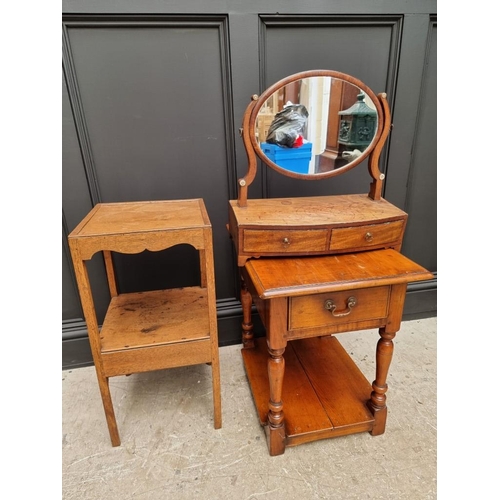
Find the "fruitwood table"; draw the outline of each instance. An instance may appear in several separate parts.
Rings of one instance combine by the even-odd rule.
[[[214,427],[219,429],[222,425],[221,410],[220,377],[212,237],[212,229],[203,199],[140,202],[98,203],[69,235],[69,243],[93,358],[112,445],[119,446],[120,440],[109,387],[109,377],[204,363],[211,364],[213,389]],[[178,244],[190,244],[199,251],[201,278],[200,286],[130,293],[119,293],[111,253],[137,254],[146,250],[159,251]],[[101,330],[98,326],[86,262],[99,252],[103,254],[111,299]]]
[[[388,372],[393,352],[393,339],[400,326],[408,282],[432,279],[432,274],[392,248],[349,254],[313,257],[249,259],[242,268],[243,340],[242,356],[261,424],[265,427],[270,455],[282,455],[287,447],[321,439],[368,431],[373,435],[384,434],[387,414],[386,399]],[[380,337],[376,349],[376,379],[370,384],[333,334],[379,328]],[[266,337],[254,339],[251,318],[252,300],[266,328]]]

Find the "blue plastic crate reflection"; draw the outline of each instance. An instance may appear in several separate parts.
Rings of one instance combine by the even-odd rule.
[[[312,143],[306,141],[302,146],[295,148],[287,148],[281,147],[275,144],[261,143],[261,149],[268,158],[279,166],[287,170],[298,173],[307,174],[308,172],[312,151]]]

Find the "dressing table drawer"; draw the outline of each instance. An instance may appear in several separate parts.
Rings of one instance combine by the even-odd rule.
[[[332,229],[329,250],[341,250],[355,248],[360,248],[379,247],[385,244],[401,241],[403,235],[405,224],[404,220],[383,223]]]
[[[255,230],[247,229],[243,231],[243,252],[258,252],[289,253],[326,251],[328,243],[328,229],[297,230],[293,229],[279,230]]]
[[[291,297],[289,309],[289,330],[303,329],[321,327],[340,324],[380,319],[387,317],[390,289],[389,285],[369,288],[317,294],[305,296]]]

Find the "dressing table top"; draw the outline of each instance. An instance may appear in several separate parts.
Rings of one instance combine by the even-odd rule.
[[[230,200],[230,207],[234,214],[238,225],[247,225],[267,227],[289,226],[308,227],[333,224],[338,225],[347,225],[364,224],[374,221],[378,222],[396,220],[406,216],[407,214],[382,198],[375,202],[365,194],[354,194],[352,195],[341,195],[287,198],[261,199],[248,199],[246,207],[239,207],[237,200]]]

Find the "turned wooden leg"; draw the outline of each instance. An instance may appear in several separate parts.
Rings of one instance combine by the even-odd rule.
[[[377,343],[376,358],[376,377],[372,385],[373,390],[368,404],[372,411],[375,419],[373,428],[371,432],[372,435],[382,435],[385,431],[387,413],[386,398],[386,394],[388,387],[386,382],[393,353],[393,339],[395,336],[395,332],[391,333],[386,332],[382,327],[379,331],[381,337]]]
[[[251,320],[251,314],[252,298],[250,293],[248,290],[244,280],[242,277],[241,282],[241,293],[240,293],[243,312],[242,333],[242,338],[243,348],[254,348],[254,339],[253,324]]]
[[[268,372],[270,388],[270,394],[268,418],[269,452],[271,456],[283,454],[285,450],[285,433],[284,418],[282,396],[282,390],[285,367],[285,362],[283,357],[284,349],[268,349],[269,354],[268,365]]]

